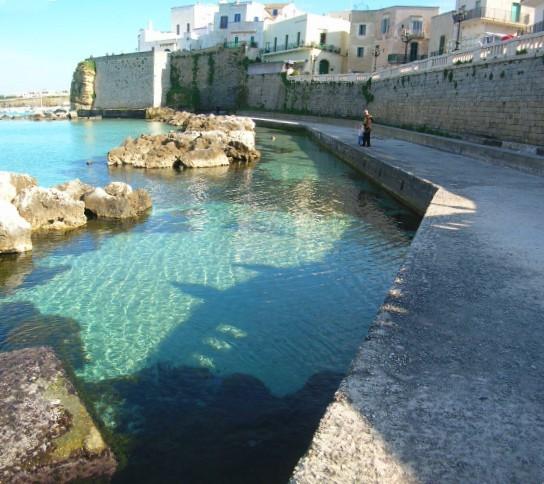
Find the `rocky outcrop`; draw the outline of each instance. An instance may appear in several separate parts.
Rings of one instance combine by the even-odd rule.
[[[6,201],[11,203],[19,193],[20,193],[25,189],[38,185],[35,179],[29,175],[23,174],[0,171],[0,200]]]
[[[14,204],[21,216],[31,224],[33,231],[65,231],[74,229],[85,225],[87,221],[85,214],[85,206],[83,202],[73,199],[67,192],[63,192],[54,188],[50,189],[39,187],[31,187],[21,192],[14,200]]]
[[[85,109],[92,109],[95,96],[94,83],[96,75],[96,64],[91,58],[78,64],[74,72],[71,85],[70,98],[71,108],[72,110]]]
[[[22,253],[32,250],[31,233],[31,225],[23,218],[19,214],[14,205],[4,200],[0,200],[0,254],[11,253]]]
[[[83,199],[86,211],[95,217],[109,219],[119,219],[136,218],[151,208],[152,204],[149,194],[144,189],[133,190],[129,185],[119,182],[112,182],[103,189],[97,188],[83,195]]]
[[[56,186],[56,189],[65,193],[69,196],[75,200],[82,200],[83,196],[87,193],[92,191],[95,188],[87,184],[83,183],[78,179],[75,179]]]
[[[152,202],[148,193],[142,189],[134,190],[126,183],[112,182],[103,189],[90,186],[76,179],[48,189],[37,186],[36,180],[28,175],[0,171],[0,254],[20,253],[32,250],[31,233],[35,231],[68,231],[86,225],[88,218],[121,219],[136,218],[151,208]]]
[[[229,165],[236,162],[247,163],[260,159],[260,154],[255,148],[255,125],[250,118],[231,116],[198,115],[161,108],[150,112],[148,109],[148,117],[153,116],[158,119],[180,127],[180,131],[164,135],[141,135],[138,139],[127,138],[120,147],[112,149],[108,154],[108,165],[131,165],[138,168],[198,168]]]
[[[60,362],[51,349],[43,347],[0,353],[0,427],[2,437],[0,441],[0,481],[14,483],[40,482],[47,483],[61,483],[88,480],[94,482],[102,478],[107,483],[117,467],[116,460],[70,382]]]

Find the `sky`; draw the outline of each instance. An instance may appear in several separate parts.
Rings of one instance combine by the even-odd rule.
[[[108,53],[127,53],[136,51],[138,30],[147,25],[148,20],[152,20],[156,29],[169,30],[169,13],[171,7],[196,2],[188,0],[0,0],[0,94],[15,94],[40,89],[60,90],[69,88],[73,71],[78,62],[92,55],[99,56]],[[335,0],[295,0],[296,5],[304,11],[320,14],[332,11],[359,9],[375,9],[393,5],[416,5],[439,6],[443,12],[452,9],[455,0]]]

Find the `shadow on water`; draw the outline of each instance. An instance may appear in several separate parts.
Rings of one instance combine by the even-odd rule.
[[[102,406],[116,409],[114,413],[118,433],[125,434],[124,442],[129,442],[126,466],[117,472],[113,481],[120,483],[182,482],[187,483],[273,483],[286,482],[294,466],[309,444],[321,417],[341,378],[341,374],[324,372],[313,375],[299,391],[283,397],[275,397],[260,380],[245,374],[236,374],[220,377],[207,370],[189,367],[176,367],[160,364],[143,370],[135,375],[86,386],[87,395],[95,395]]]
[[[86,361],[84,349],[80,334],[80,324],[76,320],[58,315],[42,314],[32,303],[24,302],[12,302],[0,304],[0,351],[10,351],[29,347],[44,346],[52,347],[61,360],[70,368],[76,369],[83,368]]]
[[[146,215],[137,220],[116,221],[88,220],[87,225],[83,228],[63,233],[37,233],[32,236],[33,251],[21,254],[0,254],[0,300],[20,288],[29,289],[47,283],[56,276],[70,269],[70,265],[62,264],[51,267],[47,266],[40,266],[40,260],[50,256],[60,257],[71,256],[78,256],[99,249],[100,243],[110,237],[125,233],[131,230],[138,230],[141,225],[145,226],[150,215]],[[160,220],[153,222],[158,225]]]

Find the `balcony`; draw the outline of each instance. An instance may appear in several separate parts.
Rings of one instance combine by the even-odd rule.
[[[481,7],[465,11],[462,20],[465,21],[475,19],[479,19],[486,20],[498,23],[521,26],[525,26],[521,20],[521,13],[513,11],[498,9],[483,7]]]
[[[397,54],[389,54],[387,60],[389,65],[397,65],[415,61],[419,60],[423,60],[427,58],[427,55],[410,56],[409,51],[405,59],[405,54],[395,53]]]
[[[527,27],[524,31],[524,33],[530,34],[535,33],[544,32],[544,21],[542,21]]]
[[[266,47],[263,51],[264,55],[270,54],[274,54],[279,52],[283,52],[291,50],[302,49],[319,49],[323,51],[339,54],[341,53],[341,49],[336,46],[327,44],[309,43],[305,43],[302,41],[299,43],[289,43],[286,45],[284,44],[273,47]]]

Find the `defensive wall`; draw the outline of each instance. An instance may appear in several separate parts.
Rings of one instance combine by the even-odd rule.
[[[165,101],[164,96],[169,87],[169,69],[168,54],[161,52],[139,52],[136,53],[106,56],[94,58],[96,69],[96,75],[94,83],[94,109],[135,109],[161,106]]]
[[[194,52],[177,52],[170,55],[171,70],[170,85],[165,94],[167,105],[175,108],[211,111],[218,108],[232,110],[247,105],[247,84],[248,76],[247,72],[249,61],[246,56],[244,47],[236,48],[227,48],[219,47]]]
[[[359,119],[365,106],[371,111],[377,123],[437,135],[517,148],[521,145],[544,147],[544,59],[543,54],[477,64],[467,63],[399,77],[361,82],[315,82],[291,81],[284,74],[270,73],[246,59],[244,48],[230,49],[220,47],[201,51],[165,54],[149,52],[96,58],[96,69],[94,109],[131,109],[165,105],[180,109],[202,111],[251,109],[255,110]]]
[[[500,141],[544,146],[544,55],[527,58],[481,64],[463,64],[444,69],[376,81],[358,82],[290,82],[284,75],[264,74],[250,76],[248,82],[248,104],[251,108],[268,111],[336,117],[360,118],[364,107],[368,107],[377,122],[388,125],[466,139],[483,138],[489,142]]]

